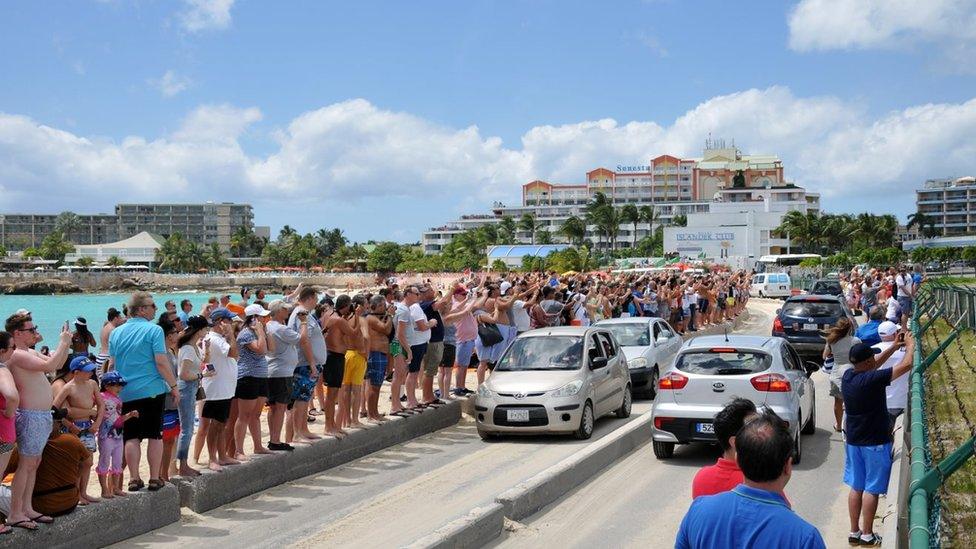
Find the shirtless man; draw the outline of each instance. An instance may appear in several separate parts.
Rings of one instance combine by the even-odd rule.
[[[79,438],[89,452],[94,453],[97,447],[95,439],[105,415],[105,405],[99,390],[99,384],[93,379],[92,374],[97,366],[85,356],[76,356],[70,363],[70,379],[55,398],[53,404],[57,409],[66,404],[69,408],[67,419],[71,421],[69,430]],[[90,467],[82,469],[79,481],[79,505],[87,505],[101,500],[86,493],[90,476]]]
[[[324,323],[323,330],[326,335],[327,358],[324,369],[323,380],[327,389],[325,401],[325,415],[326,419],[325,434],[341,438],[345,437],[347,433],[336,425],[336,407],[338,395],[342,387],[344,374],[346,353],[348,349],[347,339],[357,334],[346,317],[351,317],[354,311],[351,298],[344,293],[336,298],[335,307]]]
[[[392,315],[395,310],[395,306],[389,304],[383,295],[374,295],[370,302],[370,311],[366,319],[366,324],[368,332],[367,342],[369,351],[367,366],[368,392],[366,401],[368,418],[374,421],[386,421],[384,415],[378,413],[378,400],[382,384],[385,378],[388,366],[389,336],[392,326]]]
[[[96,364],[103,374],[115,368],[110,360],[109,345],[109,337],[112,331],[117,327],[125,323],[126,317],[119,311],[113,307],[108,309],[107,316],[107,320],[101,329],[100,336],[100,348],[99,353],[96,358]]]
[[[345,338],[348,347],[345,356],[344,374],[338,401],[337,427],[341,429],[348,426],[359,428],[363,426],[357,414],[360,408],[362,396],[362,386],[367,365],[368,345],[367,339],[368,331],[366,324],[366,300],[364,295],[356,295],[352,300],[353,312],[350,318],[350,323],[353,333]]]
[[[7,517],[7,525],[35,531],[38,522],[49,523],[54,520],[35,511],[31,502],[36,475],[43,451],[53,427],[51,408],[53,401],[49,382],[45,374],[52,373],[62,366],[68,356],[71,339],[71,334],[66,324],[62,329],[57,350],[48,358],[26,350],[37,341],[37,328],[29,316],[15,314],[6,320],[5,329],[12,334],[14,343],[17,347],[7,364],[15,382],[20,398],[19,408],[16,415],[16,430],[20,458],[12,485],[10,511]]]

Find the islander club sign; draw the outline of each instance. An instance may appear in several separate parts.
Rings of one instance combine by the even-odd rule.
[[[675,236],[677,241],[681,242],[684,241],[688,242],[691,241],[697,242],[706,241],[728,241],[735,240],[735,232],[722,232],[700,231],[701,232],[677,233]]]

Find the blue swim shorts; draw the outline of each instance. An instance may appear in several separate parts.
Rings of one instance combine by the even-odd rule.
[[[892,463],[892,442],[880,445],[868,446],[860,446],[845,444],[846,453],[844,477],[844,483],[856,491],[864,491],[876,495],[887,493],[888,486]]]
[[[387,353],[376,351],[370,351],[368,356],[366,373],[366,377],[369,381],[370,385],[374,387],[381,387],[385,378],[388,362]]]
[[[292,392],[292,398],[294,401],[309,402],[312,397],[315,384],[315,380],[310,376],[311,369],[307,366],[300,366],[295,369]]]
[[[458,342],[456,344],[455,365],[460,367],[467,368],[469,365],[475,349],[476,339]]]
[[[53,418],[51,410],[24,410],[18,409],[15,418],[15,426],[17,437],[17,442],[20,455],[33,457],[42,455],[45,446],[51,434],[53,426]]]

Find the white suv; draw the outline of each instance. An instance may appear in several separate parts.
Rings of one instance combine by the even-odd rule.
[[[809,376],[819,368],[816,363],[804,363],[790,344],[781,338],[761,336],[716,336],[694,337],[683,345],[670,369],[662,374],[653,408],[653,451],[659,459],[671,458],[675,445],[696,442],[716,443],[712,419],[732,398],[739,397],[750,399],[759,407],[769,407],[788,423],[795,445],[794,464],[801,460],[801,434],[815,433],[815,387]]]

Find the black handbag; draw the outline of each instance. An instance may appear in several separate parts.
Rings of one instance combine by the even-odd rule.
[[[503,341],[503,337],[497,325],[492,323],[481,323],[478,328],[478,335],[481,342],[484,347],[490,347]]]

